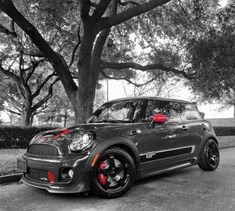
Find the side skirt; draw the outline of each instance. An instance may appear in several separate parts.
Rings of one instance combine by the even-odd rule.
[[[165,168],[159,169],[155,171],[148,172],[146,173],[142,171],[142,169],[138,172],[137,179],[141,179],[147,177],[149,177],[162,174],[172,171],[184,168],[195,165],[196,163],[197,165],[197,157],[194,157],[189,160],[182,162],[180,162],[173,166],[169,166]]]

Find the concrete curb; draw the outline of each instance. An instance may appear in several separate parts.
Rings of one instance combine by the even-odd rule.
[[[20,180],[22,176],[22,173],[17,173],[19,174],[13,174],[0,176],[0,184],[4,184],[9,183],[16,182]]]
[[[219,144],[219,148],[221,149],[235,147],[235,136],[218,136]],[[5,184],[19,181],[21,179],[22,175],[22,173],[17,173],[19,174],[15,174],[0,176],[0,184]]]

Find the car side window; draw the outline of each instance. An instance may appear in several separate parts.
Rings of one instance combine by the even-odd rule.
[[[187,103],[181,103],[182,113],[181,111],[181,116],[182,120],[187,120],[185,121],[194,120],[198,120],[202,119],[202,118],[199,112],[195,106],[195,105]]]
[[[180,112],[181,112],[181,108],[179,103],[175,102],[169,102],[167,106],[166,107],[162,109],[161,113],[167,116],[168,123],[169,122],[176,122],[181,121]]]
[[[179,121],[181,120],[180,115],[180,107],[179,103],[175,102],[166,101],[158,100],[148,100],[148,103],[146,111],[145,119],[146,121],[151,119],[154,114],[160,113],[166,115],[169,122]]]

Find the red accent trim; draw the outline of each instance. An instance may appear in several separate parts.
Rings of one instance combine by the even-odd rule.
[[[48,180],[50,184],[53,184],[54,182],[55,176],[54,172],[50,171],[48,171]]]
[[[71,130],[66,129],[64,130],[60,133],[52,137],[53,138],[58,138],[58,137],[71,132]]]
[[[98,178],[100,183],[103,185],[105,185],[107,182],[107,177],[103,175],[105,174],[100,173],[99,175],[98,173]],[[105,169],[106,167],[106,163],[105,162],[101,162],[99,166],[99,169]]]
[[[161,114],[155,114],[152,119],[153,119],[153,122],[155,123],[162,124],[160,123],[165,123],[167,121],[167,117],[165,115]]]
[[[102,185],[105,185],[107,181],[107,176],[106,178],[103,174],[99,174],[98,177],[99,180]]]

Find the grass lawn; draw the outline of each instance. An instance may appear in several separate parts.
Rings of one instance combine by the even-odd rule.
[[[9,174],[13,174],[19,172],[18,170],[17,172],[17,161],[16,161],[18,157],[22,156],[26,149],[0,149],[0,176]]]

